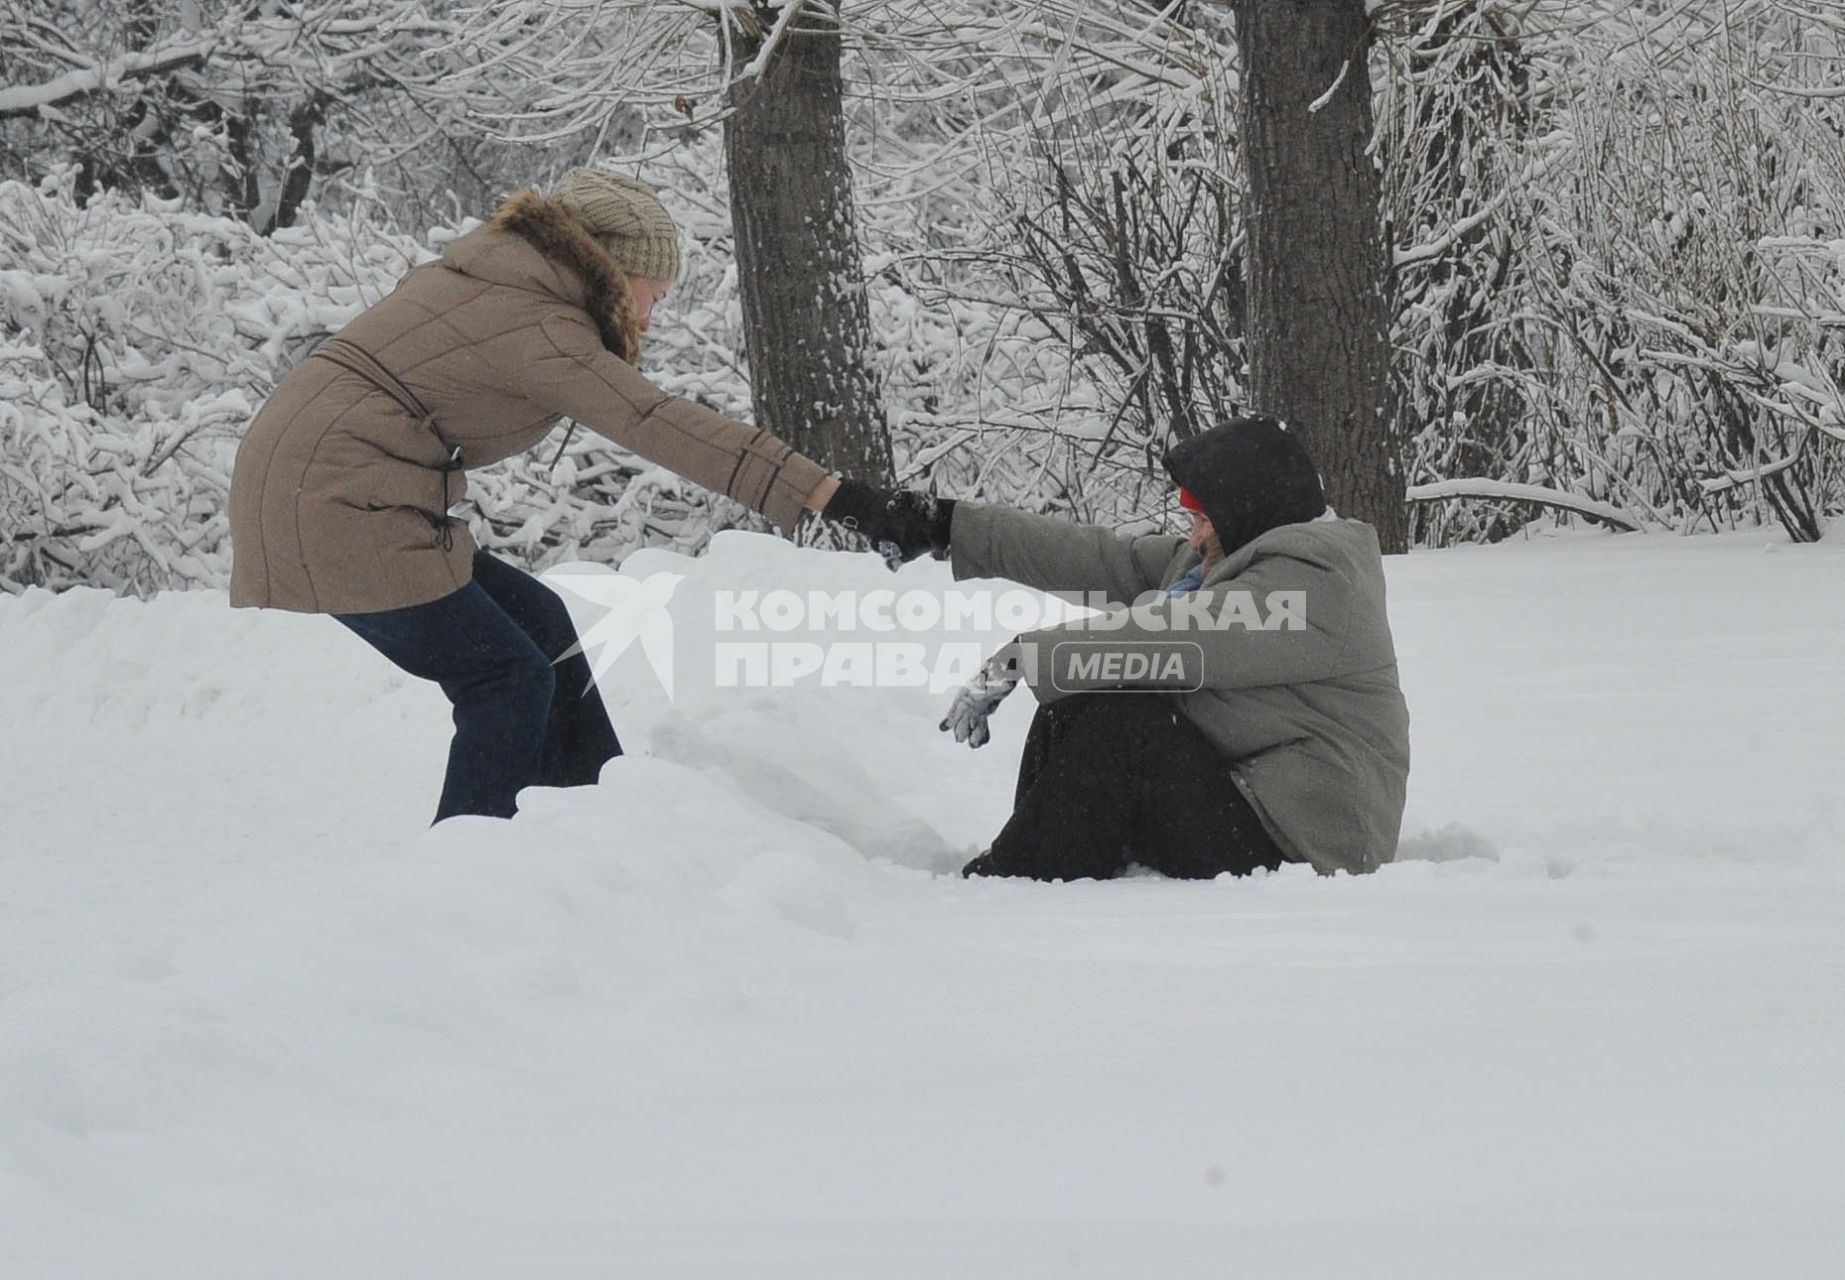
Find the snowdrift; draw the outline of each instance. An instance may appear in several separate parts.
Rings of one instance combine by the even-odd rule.
[[[1402,860],[1369,879],[1320,879],[1299,868],[1235,883],[971,884],[948,874],[1004,820],[1030,698],[1003,707],[987,750],[957,749],[933,728],[947,695],[926,686],[719,688],[709,656],[721,591],[947,589],[946,569],[819,553],[733,532],[701,559],[638,552],[621,576],[672,575],[673,698],[636,644],[612,663],[604,690],[628,751],[592,790],[528,791],[516,821],[459,820],[429,831],[447,735],[445,704],[325,619],[231,611],[216,591],[127,600],[92,591],[0,597],[0,778],[0,1252],[7,1277],[1076,1276],[1817,1275],[1845,1241],[1839,1188],[1845,825],[1836,796],[1842,553],[1761,536],[1688,541],[1583,536],[1398,558],[1389,569],[1417,761]],[[1007,633],[934,631],[926,643],[997,645]]]

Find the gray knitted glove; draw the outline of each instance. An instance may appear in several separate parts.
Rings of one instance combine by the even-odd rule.
[[[939,728],[953,734],[956,742],[964,742],[976,749],[990,740],[989,718],[998,705],[1013,691],[1023,675],[1017,642],[1004,646],[956,694]]]

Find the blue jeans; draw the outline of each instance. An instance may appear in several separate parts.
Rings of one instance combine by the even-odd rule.
[[[595,784],[604,762],[622,753],[583,653],[559,660],[579,639],[562,600],[534,577],[483,552],[476,552],[470,584],[434,602],[386,611],[334,616],[408,674],[437,682],[452,704],[455,730],[435,822],[463,813],[509,818],[517,811],[516,796],[525,785],[574,786]]]

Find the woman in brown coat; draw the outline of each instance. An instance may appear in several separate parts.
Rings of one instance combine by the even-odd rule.
[[[566,415],[653,462],[751,507],[788,532],[805,509],[824,509],[839,480],[774,436],[657,389],[633,367],[652,311],[680,270],[676,226],[655,195],[638,181],[579,168],[549,196],[526,190],[508,200],[489,223],[455,240],[437,261],[412,269],[393,292],[322,344],[282,381],[255,419],[238,451],[231,494],[232,604],[331,614],[410,674],[439,682],[454,706],[455,733],[436,821],[462,812],[510,817],[523,785],[590,785],[620,748],[583,656],[562,657],[578,640],[561,599],[531,576],[477,549],[465,523],[448,513],[466,494],[466,472],[531,448]]]

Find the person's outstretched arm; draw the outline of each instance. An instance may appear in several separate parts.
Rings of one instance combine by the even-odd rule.
[[[949,537],[954,578],[1003,577],[1046,592],[1101,592],[1116,604],[1127,604],[1161,585],[1161,575],[1186,540],[1173,534],[1125,537],[1100,526],[1080,525],[1053,517],[1027,513],[1007,507],[963,502],[956,505]]]
[[[787,532],[793,531],[805,507],[826,505],[834,478],[821,466],[765,430],[728,418],[693,401],[664,393],[628,363],[607,350],[588,314],[561,306],[547,313],[534,327],[519,372],[525,398],[549,412],[573,418],[613,442],[704,487],[750,507]]]

